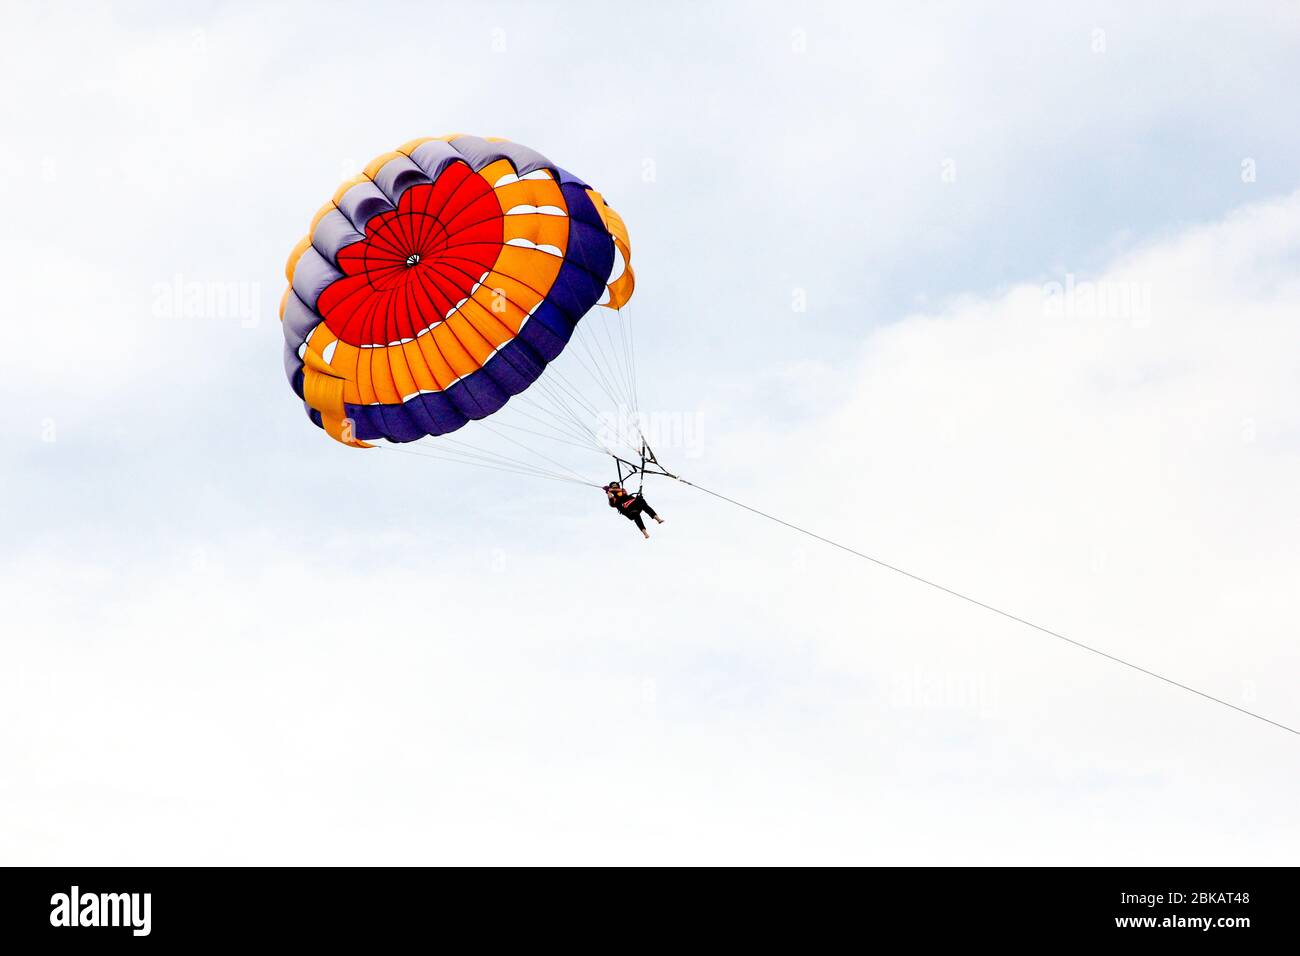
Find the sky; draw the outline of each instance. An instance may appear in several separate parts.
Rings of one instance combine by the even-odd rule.
[[[1300,7],[1273,3],[859,4],[544,3],[5,4],[10,42],[0,66],[0,195],[10,228],[0,235],[5,510],[0,545],[0,863],[40,865],[247,864],[1284,864],[1300,850],[1298,737],[937,592],[681,484],[652,479],[645,493],[668,521],[645,542],[592,489],[337,445],[309,423],[283,376],[278,312],[285,258],[322,202],[372,157],[418,136],[466,132],[525,142],[593,184],[629,223],[638,285],[632,305],[642,409],[660,430],[659,457],[689,480],[1281,723],[1300,728],[1295,623],[1300,616],[1300,135],[1288,91],[1300,88]]]

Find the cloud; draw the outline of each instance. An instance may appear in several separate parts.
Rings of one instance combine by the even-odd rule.
[[[471,488],[481,521],[443,522],[444,504],[405,497],[425,479],[424,462],[377,463],[369,457],[370,496],[350,501],[346,523],[303,502],[288,533],[244,522],[247,512],[217,499],[200,529],[153,535],[124,562],[118,544],[52,536],[9,555],[0,581],[9,615],[0,688],[7,787],[0,856],[40,863],[524,861],[1282,863],[1296,847],[1287,735],[912,583],[683,487],[655,485],[654,503],[670,517],[648,546],[601,506],[518,485],[504,499]],[[1160,672],[1294,725],[1296,522],[1292,498],[1300,473],[1299,197],[1291,195],[1133,249],[1095,273],[1048,275],[993,296],[965,296],[866,335],[826,410],[785,429],[738,421],[691,471],[692,479]],[[318,468],[357,469],[362,459],[322,456]],[[817,369],[795,368],[784,380],[791,389]]]

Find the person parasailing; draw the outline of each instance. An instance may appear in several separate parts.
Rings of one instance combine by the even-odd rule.
[[[633,521],[646,539],[650,537],[641,516],[645,514],[661,525],[665,520],[660,517],[639,492],[633,493],[624,489],[620,483],[615,481],[602,488],[606,492],[609,506],[616,509],[622,515]]]

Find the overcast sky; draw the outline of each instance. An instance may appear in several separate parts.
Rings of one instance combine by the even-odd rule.
[[[664,428],[659,457],[692,480],[1288,725],[1299,726],[1300,473],[1300,13],[1284,3],[912,4],[147,4],[5,4],[7,47],[0,65],[0,234],[5,520],[0,543],[0,861],[24,864],[401,863],[467,862],[1293,864],[1300,846],[1299,738],[952,599],[678,484],[650,483],[646,493],[669,521],[646,543],[593,490],[338,446],[307,421],[282,372],[278,307],[286,255],[339,182],[409,138],[455,132],[507,137],[535,147],[597,187],[629,223],[639,287],[632,303],[643,408]],[[190,302],[185,289],[232,292],[233,306]]]

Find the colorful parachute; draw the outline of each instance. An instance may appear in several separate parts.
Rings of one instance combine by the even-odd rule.
[[[286,371],[311,420],[337,440],[358,448],[377,438],[400,443],[448,433],[493,414],[535,382],[569,342],[579,321],[595,304],[617,309],[631,297],[634,283],[627,230],[621,218],[596,191],[534,150],[504,140],[457,135],[414,140],[373,160],[360,175],[344,183],[313,218],[309,234],[293,249],[285,269],[289,285],[281,305]]]

